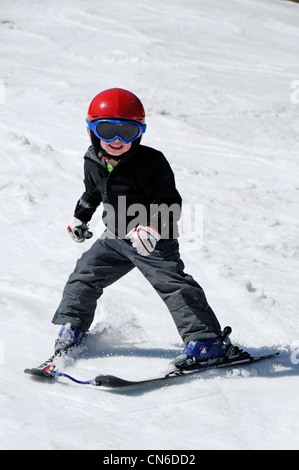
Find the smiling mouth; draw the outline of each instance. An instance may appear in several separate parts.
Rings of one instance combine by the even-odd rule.
[[[110,144],[109,143],[110,148],[112,148],[114,150],[119,150],[124,146],[122,145],[116,145],[118,146]]]

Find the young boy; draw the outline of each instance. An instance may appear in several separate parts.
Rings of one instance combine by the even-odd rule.
[[[179,253],[177,222],[180,218],[181,198],[176,188],[173,173],[164,155],[159,151],[140,144],[142,136],[146,129],[144,108],[140,100],[132,93],[124,89],[114,88],[99,93],[92,101],[88,110],[87,127],[92,144],[85,155],[85,191],[77,203],[73,217],[67,230],[75,242],[82,242],[93,235],[88,229],[88,223],[99,205],[103,203],[103,220],[106,226],[105,232],[79,260],[65,287],[62,300],[53,318],[53,323],[63,325],[55,344],[55,355],[78,345],[90,327],[94,318],[97,301],[101,296],[104,288],[112,284],[134,268],[137,267],[157,292],[168,308],[185,345],[182,355],[174,363],[183,367],[186,359],[193,361],[205,361],[225,354],[225,348],[220,337],[221,329],[218,321],[207,301],[203,290],[193,278],[184,272],[184,266]]]

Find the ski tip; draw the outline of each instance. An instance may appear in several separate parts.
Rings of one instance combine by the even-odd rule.
[[[24,372],[26,374],[37,377],[47,378],[51,378],[52,379],[56,377],[55,373],[42,370],[36,369],[32,368],[34,369],[25,369]]]
[[[133,385],[136,382],[132,382],[112,375],[99,375],[93,379],[93,385],[111,388],[115,388]]]

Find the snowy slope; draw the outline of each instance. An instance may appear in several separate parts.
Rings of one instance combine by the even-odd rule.
[[[298,375],[299,341],[298,311],[299,109],[292,83],[298,79],[299,5],[281,0],[163,0],[111,0],[105,3],[92,0],[13,0],[2,0],[0,7],[0,79],[5,87],[4,103],[0,104],[0,198],[2,223],[0,289],[0,449],[299,449]],[[115,86],[131,89],[143,100],[146,109],[148,129],[143,142],[163,151],[173,167],[185,204],[203,204],[203,239],[182,233],[181,252],[187,270],[201,283],[223,326],[233,326],[232,341],[258,354],[278,347],[282,352],[276,363],[266,363],[172,385],[138,392],[117,393],[75,385],[36,383],[23,373],[24,368],[36,365],[51,354],[58,327],[50,324],[65,282],[79,256],[91,243],[79,245],[71,242],[65,228],[83,188],[82,157],[89,143],[85,128],[85,116],[90,99],[100,91]],[[105,291],[87,344],[78,359],[63,366],[73,375],[88,379],[100,373],[113,373],[129,378],[144,378],[164,369],[183,346],[168,312],[137,270]],[[100,211],[91,222],[92,231],[101,234]]]

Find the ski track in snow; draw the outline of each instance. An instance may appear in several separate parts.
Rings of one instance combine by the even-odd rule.
[[[31,2],[2,0],[0,7],[0,79],[5,85],[5,101],[0,106],[1,165],[0,192],[2,239],[0,285],[1,330],[0,343],[0,449],[179,449],[299,449],[298,366],[290,361],[299,349],[298,307],[298,211],[299,207],[298,106],[290,102],[292,81],[298,80],[299,5],[281,0],[184,1],[144,2],[79,0]],[[232,341],[258,355],[277,348],[282,352],[277,360],[237,369],[187,378],[171,386],[116,392],[64,382],[48,383],[32,380],[22,372],[24,368],[34,366],[51,355],[58,328],[50,323],[66,280],[79,256],[90,246],[71,243],[65,228],[83,188],[83,154],[89,144],[85,129],[85,114],[90,100],[98,91],[115,86],[131,89],[143,100],[146,109],[148,129],[143,142],[163,151],[172,165],[185,205],[203,204],[203,245],[200,234],[182,233],[180,249],[188,271],[201,283],[222,324],[233,326]],[[60,366],[75,376],[86,380],[104,372],[130,379],[144,379],[165,370],[170,360],[180,352],[182,344],[167,309],[136,270],[104,292],[91,332],[72,360],[64,361]],[[99,236],[103,227],[98,210],[90,227]]]

